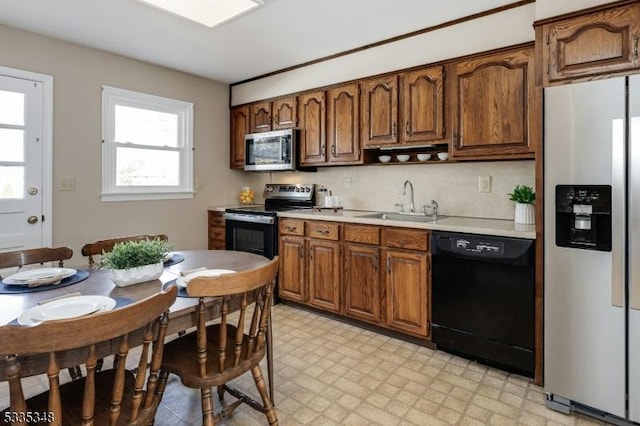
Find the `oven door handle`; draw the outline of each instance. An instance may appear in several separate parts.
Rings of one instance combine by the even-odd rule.
[[[224,213],[225,220],[229,220],[243,222],[256,223],[263,224],[267,224],[271,225],[275,223],[275,218],[271,216],[252,215],[235,213]]]

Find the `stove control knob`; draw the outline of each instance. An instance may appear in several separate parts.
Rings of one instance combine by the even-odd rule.
[[[308,187],[306,187],[305,190],[305,192],[310,192],[310,188]]]
[[[295,190],[295,192],[300,192],[300,188],[298,187],[296,187]]]

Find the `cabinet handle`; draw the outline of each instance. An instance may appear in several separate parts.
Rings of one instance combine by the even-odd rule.
[[[301,259],[305,258],[304,257],[304,251],[302,246],[300,246],[299,249],[299,254]]]
[[[309,258],[312,262],[313,258],[313,250],[311,249],[309,249]]]
[[[334,143],[331,147],[331,153],[334,158],[336,154],[336,148]]]
[[[377,274],[379,267],[379,256],[377,255],[375,255],[374,260],[374,270]]]
[[[274,123],[277,124],[279,123],[279,115],[277,114],[275,115],[275,119]]]
[[[410,126],[408,121],[407,120],[405,128],[407,136],[408,135],[410,134]]]
[[[638,35],[634,35],[633,38],[634,41],[633,54],[634,59],[638,59],[638,44],[640,36]]]
[[[297,227],[289,226],[285,226],[285,229],[289,232],[293,232],[297,230]]]
[[[317,232],[322,234],[326,235],[330,234],[330,231],[326,229],[318,229]]]
[[[391,272],[391,258],[389,257],[387,257],[387,273],[390,274]]]
[[[397,133],[397,124],[394,122],[392,125],[392,136],[395,140]]]

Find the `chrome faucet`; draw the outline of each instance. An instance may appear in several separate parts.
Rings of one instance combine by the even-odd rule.
[[[410,180],[406,180],[404,183],[403,190],[403,195],[406,195],[407,184],[409,185],[410,189],[410,200],[409,211],[413,213],[415,212],[414,197],[414,190],[413,185]]]

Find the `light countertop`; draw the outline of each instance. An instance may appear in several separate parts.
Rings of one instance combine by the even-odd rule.
[[[413,228],[488,235],[532,239],[536,239],[535,225],[526,225],[516,224],[513,220],[491,219],[453,216],[445,216],[434,221],[421,221],[397,220],[361,217],[375,212],[355,210],[333,210],[301,209],[278,212],[278,217],[320,220],[388,226]]]

